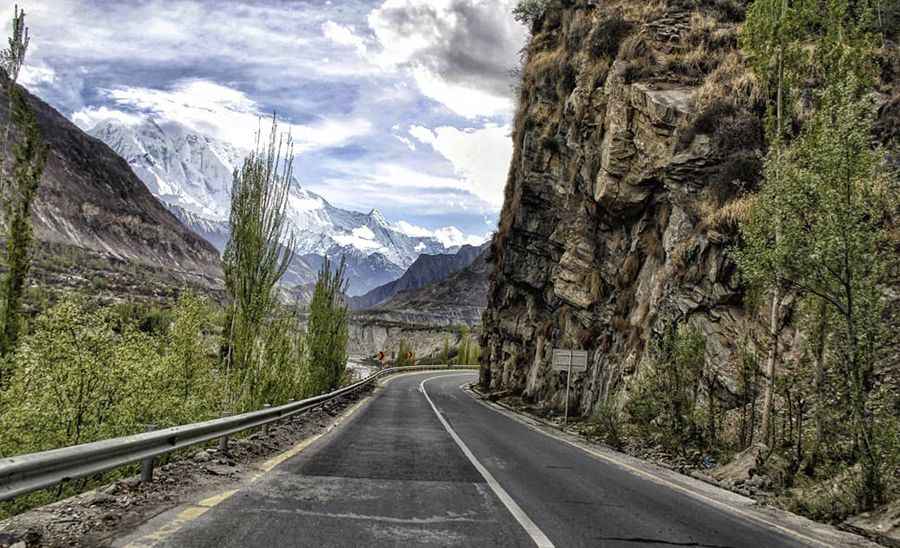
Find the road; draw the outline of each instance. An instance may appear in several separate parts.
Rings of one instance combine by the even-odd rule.
[[[543,434],[476,401],[459,386],[474,379],[474,374],[430,373],[395,377],[349,420],[296,456],[169,534],[157,545],[169,547],[238,548],[297,546],[531,546],[624,548],[677,546],[753,548],[809,546],[794,537],[593,456],[576,447]]]

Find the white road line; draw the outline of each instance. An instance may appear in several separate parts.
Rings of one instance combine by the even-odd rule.
[[[545,430],[524,420],[513,412],[503,408],[499,409],[469,393],[471,398],[488,409],[522,425],[549,438],[568,445],[584,452],[593,457],[626,470],[634,475],[687,495],[718,509],[746,518],[759,524],[778,531],[796,540],[825,548],[832,548],[835,544],[806,535],[799,531],[777,523],[763,516],[740,508],[695,491],[666,479],[647,470],[640,469],[623,461],[597,451]],[[873,542],[871,546],[877,546]]]
[[[476,458],[472,452],[444,418],[431,399],[425,388],[425,384],[432,379],[448,376],[444,375],[437,377],[431,377],[422,381],[419,386],[420,390],[423,394],[442,424],[469,460],[484,478],[490,487],[513,516],[525,530],[539,548],[555,548],[553,543],[549,539],[537,526],[523,510],[510,496],[493,476]]]

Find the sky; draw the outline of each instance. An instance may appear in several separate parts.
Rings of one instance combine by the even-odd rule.
[[[238,146],[250,147],[260,117],[276,113],[295,140],[295,173],[303,185],[339,207],[364,211],[377,207],[390,220],[422,233],[453,225],[475,239],[495,230],[512,149],[510,130],[513,108],[513,73],[528,32],[510,16],[514,0],[19,0],[33,39],[20,82],[86,130],[107,117],[135,124],[148,117],[175,121]]]

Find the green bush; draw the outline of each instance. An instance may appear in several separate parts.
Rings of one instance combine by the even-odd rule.
[[[415,354],[413,349],[405,339],[400,340],[397,356],[395,362],[395,367],[410,367],[415,365]]]
[[[0,396],[0,455],[4,456],[41,451],[141,432],[148,423],[163,427],[212,418],[218,413],[223,381],[215,367],[214,342],[204,335],[204,327],[212,323],[210,309],[204,301],[190,295],[180,301],[173,312],[173,323],[166,333],[156,336],[142,332],[135,323],[123,323],[111,309],[91,309],[82,299],[69,297],[38,317],[32,333],[24,337],[14,357],[10,385]]]
[[[550,4],[552,0],[520,0],[516,7],[512,11],[514,19],[524,25],[531,26],[537,21],[542,18]]]
[[[689,447],[699,447],[703,445],[705,433],[701,425],[705,422],[704,411],[698,403],[704,379],[705,351],[705,341],[699,331],[672,323],[664,331],[653,343],[651,349],[651,359],[633,387],[631,397],[625,407],[630,426],[637,431],[638,436],[672,450],[682,452]]]

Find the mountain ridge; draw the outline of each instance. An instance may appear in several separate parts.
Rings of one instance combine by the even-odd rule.
[[[228,240],[228,216],[233,169],[242,161],[243,155],[237,148],[192,131],[180,124],[149,119],[135,126],[111,120],[99,123],[88,132],[106,142],[128,162],[156,196],[184,223],[222,252]],[[454,253],[459,249],[432,236],[413,236],[389,222],[377,208],[366,213],[342,209],[334,206],[321,196],[304,188],[294,179],[287,204],[287,225],[295,235],[297,261],[285,279],[288,284],[302,285],[313,281],[317,266],[325,256],[335,262],[347,258],[350,295],[360,295],[399,278],[422,254]]]
[[[46,244],[83,249],[118,263],[124,262],[140,264],[175,274],[180,279],[209,288],[221,286],[222,273],[219,258],[213,246],[183,225],[161,202],[157,200],[125,161],[103,142],[85,133],[50,105],[18,86],[35,115],[45,143],[49,149],[48,159],[32,211],[36,239]],[[0,124],[8,120],[8,104],[3,100],[0,105]],[[6,75],[0,69],[0,87],[9,85]],[[17,131],[13,128],[10,141],[17,140]],[[9,159],[9,148],[0,151]]]

